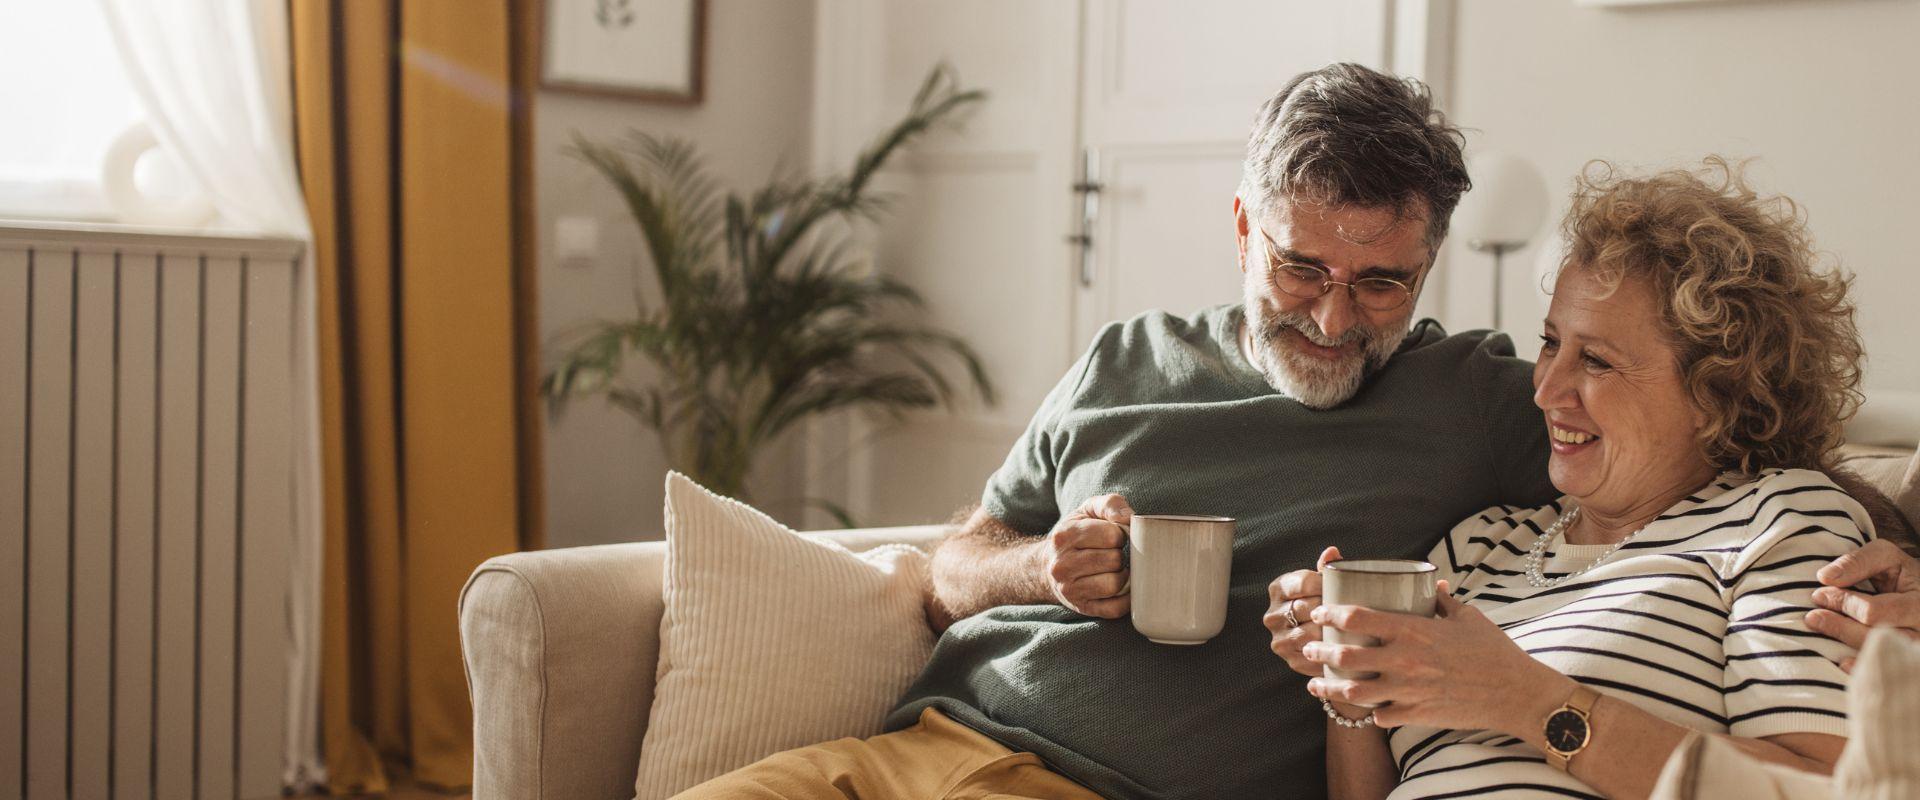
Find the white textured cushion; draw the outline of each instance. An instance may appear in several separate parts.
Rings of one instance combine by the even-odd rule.
[[[1851,800],[1893,800],[1920,797],[1920,721],[1920,655],[1920,642],[1887,628],[1873,629],[1858,659],[1850,690],[1851,737],[1834,770],[1836,795]]]
[[[681,474],[669,473],[666,483],[667,566],[656,692],[642,746],[636,789],[639,800],[663,798],[773,753],[843,737],[872,736],[930,655],[934,637],[925,622],[922,599],[927,580],[927,554],[908,545],[885,545],[858,555],[836,544],[802,536],[747,505],[712,494]]]

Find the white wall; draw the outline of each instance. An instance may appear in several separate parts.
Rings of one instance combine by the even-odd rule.
[[[1775,2],[1721,2],[1623,10],[1582,7],[1569,0],[1460,0],[1456,12],[1450,110],[1460,124],[1474,128],[1469,147],[1504,150],[1531,160],[1546,175],[1555,204],[1547,225],[1557,224],[1572,177],[1589,158],[1605,158],[1623,166],[1653,167],[1695,163],[1706,153],[1759,157],[1750,174],[1765,191],[1785,194],[1805,206],[1817,245],[1858,276],[1855,291],[1869,354],[1869,403],[1891,391],[1920,393],[1920,271],[1913,267],[1920,208],[1920,73],[1920,3],[1912,0],[1782,0]],[[1445,320],[1455,330],[1490,325],[1490,257],[1465,251],[1458,241],[1450,244]],[[1527,349],[1546,305],[1530,274],[1541,250],[1536,244],[1508,258],[1505,323]]]
[[[630,128],[693,139],[724,188],[743,190],[757,187],[780,166],[804,171],[808,166],[813,54],[814,3],[810,0],[711,0],[708,24],[705,101],[690,108],[550,91],[541,91],[536,104],[534,168],[541,239],[539,290],[543,344],[565,328],[593,318],[619,319],[633,316],[636,284],[649,303],[657,299],[649,265],[643,260],[640,237],[618,196],[585,166],[561,153],[575,130],[595,139],[619,136]],[[557,547],[660,538],[664,461],[656,438],[632,418],[596,400],[574,403],[545,431],[547,546]],[[756,503],[787,521],[798,515],[792,473],[793,453],[785,449],[766,457],[753,483]],[[554,224],[558,218],[583,216],[600,220],[599,254],[587,266],[562,266],[554,255]]]
[[[1920,271],[1907,268],[1907,230],[1920,228],[1920,182],[1920,50],[1909,43],[1920,28],[1920,0],[1817,0],[1729,1],[1622,10],[1584,7],[1571,0],[1438,0],[1451,12],[1451,75],[1437,78],[1447,109],[1470,132],[1470,148],[1512,152],[1533,161],[1547,177],[1556,204],[1547,224],[1557,220],[1572,175],[1591,157],[1634,167],[1683,165],[1711,152],[1759,158],[1751,174],[1764,189],[1789,195],[1806,206],[1819,245],[1856,274],[1861,322],[1869,346],[1869,393],[1920,392],[1920,315],[1906,310],[1920,294]],[[559,154],[572,130],[608,137],[632,127],[695,138],[723,183],[734,188],[756,185],[779,164],[808,168],[816,57],[813,0],[713,0],[708,41],[707,100],[691,109],[543,91],[537,108],[535,165],[542,232],[541,311],[544,336],[582,319],[630,315],[640,241],[617,198],[583,167]],[[632,420],[597,403],[580,403],[548,429],[546,440],[549,545],[563,546],[658,537],[663,466],[656,441]],[[1456,331],[1490,324],[1489,261],[1450,242],[1439,295],[1423,303]],[[1508,257],[1507,324],[1526,349],[1545,304],[1530,275],[1541,250],[1536,244]],[[561,267],[552,255],[554,220],[580,214],[601,220],[601,255],[587,268]],[[783,451],[763,467],[755,500],[788,521],[797,518],[796,454]]]

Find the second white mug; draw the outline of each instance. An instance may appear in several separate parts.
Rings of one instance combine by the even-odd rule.
[[[1329,562],[1322,570],[1323,602],[1328,605],[1354,605],[1378,610],[1432,617],[1437,612],[1436,567],[1429,562],[1397,559],[1361,559]],[[1328,643],[1372,647],[1381,643],[1373,637],[1350,633],[1329,627],[1324,630],[1323,637]],[[1323,674],[1329,679],[1367,680],[1378,676],[1373,673],[1342,670],[1327,664]]]

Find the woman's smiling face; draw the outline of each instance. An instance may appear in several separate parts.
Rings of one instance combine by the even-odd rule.
[[[1593,512],[1616,518],[1650,518],[1713,477],[1715,471],[1705,458],[1696,435],[1703,423],[1684,387],[1675,347],[1667,338],[1651,285],[1640,279],[1626,278],[1611,292],[1585,269],[1562,269],[1552,300],[1533,377],[1536,405],[1543,410],[1551,441],[1550,476],[1555,486]]]

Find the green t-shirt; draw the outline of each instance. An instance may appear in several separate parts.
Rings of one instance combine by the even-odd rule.
[[[1019,751],[1033,751],[1059,771],[1112,798],[1325,797],[1324,712],[1297,675],[1269,649],[1270,635],[1263,625],[1270,581],[1286,571],[1311,567],[1322,547],[1338,544],[1347,557],[1419,558],[1460,519],[1494,504],[1540,505],[1556,496],[1546,474],[1547,444],[1541,414],[1531,403],[1530,363],[1515,357],[1508,337],[1479,331],[1450,337],[1431,319],[1416,324],[1397,353],[1348,402],[1329,410],[1312,410],[1272,389],[1237,348],[1240,306],[1219,306],[1182,319],[1158,311],[1108,326],[1050,394],[983,493],[984,509],[1016,530],[1040,536],[1091,495],[1121,493],[1138,513],[1218,514],[1237,518],[1228,619],[1223,632],[1202,646],[1151,644],[1124,619],[1100,621],[1052,605],[1004,606],[956,623],[939,641],[929,665],[888,720],[889,729],[905,728],[929,705]]]

